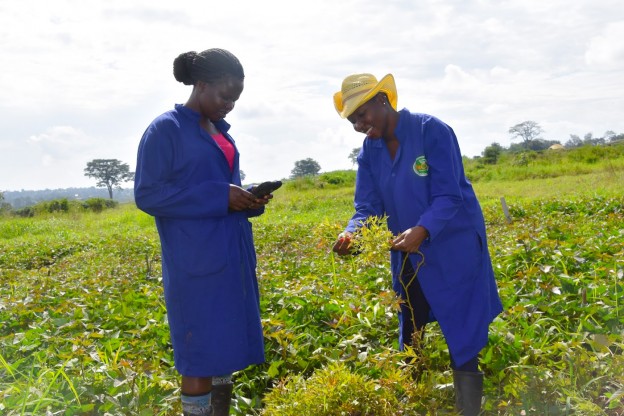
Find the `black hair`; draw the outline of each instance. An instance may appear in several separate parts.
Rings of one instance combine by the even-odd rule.
[[[244,79],[244,70],[239,60],[230,52],[226,50],[217,48],[212,48],[199,53],[195,52],[188,52],[180,54],[174,61],[173,66],[173,72],[176,80],[186,85],[194,85],[199,81],[211,83],[219,80],[228,74],[239,79]]]

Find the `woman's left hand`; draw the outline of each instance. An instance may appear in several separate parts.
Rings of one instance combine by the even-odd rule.
[[[416,226],[406,230],[398,236],[393,240],[391,249],[409,253],[414,253],[418,251],[421,244],[429,235],[428,231],[424,227],[420,226]]]

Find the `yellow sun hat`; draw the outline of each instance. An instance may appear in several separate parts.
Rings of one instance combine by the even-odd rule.
[[[389,102],[393,109],[397,110],[397,101],[398,97],[394,78],[392,74],[387,74],[378,82],[374,75],[366,73],[356,74],[347,76],[342,83],[341,90],[333,95],[335,109],[342,118],[347,118],[359,107],[373,97],[379,92],[383,92],[387,94]]]

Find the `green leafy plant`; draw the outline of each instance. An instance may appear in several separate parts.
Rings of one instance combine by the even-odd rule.
[[[96,214],[71,203],[69,211],[39,212],[33,217],[0,217],[0,379],[0,413],[9,416],[32,414],[104,415],[179,415],[179,376],[174,368],[162,291],[159,241],[153,219],[128,203]],[[316,414],[318,402],[311,399],[329,379],[343,384],[331,398],[333,408],[345,413],[363,411],[352,402],[393,405],[395,415],[453,414],[452,376],[445,341],[436,323],[428,326],[419,354],[411,348],[398,352],[396,308],[400,306],[392,289],[388,252],[390,236],[381,217],[356,239],[361,255],[340,257],[331,253],[331,246],[353,212],[352,187],[328,186],[297,190],[286,184],[276,194],[263,217],[253,218],[267,362],[235,373],[234,415],[273,414],[267,409],[294,409],[297,388],[308,407],[296,407],[301,415]],[[621,298],[624,291],[624,197],[610,173],[601,177],[600,188],[586,186],[587,176],[475,185],[483,204],[492,259],[505,311],[491,326],[490,341],[481,354],[481,366],[485,374],[485,415],[623,415],[624,382],[624,306]],[[514,221],[508,224],[500,209],[499,199],[504,190]]]
[[[373,416],[396,415],[398,401],[392,390],[385,388],[364,376],[352,373],[343,363],[331,363],[327,367],[313,373],[308,379],[295,375],[273,389],[266,397],[267,406],[264,410],[263,414],[274,416],[297,416],[305,414],[323,416],[341,415],[364,416]]]

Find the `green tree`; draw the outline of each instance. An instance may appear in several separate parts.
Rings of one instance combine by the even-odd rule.
[[[307,159],[296,161],[294,167],[291,172],[291,178],[294,178],[306,176],[313,176],[318,174],[321,168],[318,162],[311,158],[307,158]]]
[[[610,130],[607,130],[604,135],[604,139],[608,142],[616,141],[614,139],[617,135],[614,131]]]
[[[12,208],[11,204],[4,202],[5,196],[4,198],[4,194],[1,190],[0,193],[0,213],[7,212],[11,210]]]
[[[525,121],[510,128],[508,132],[512,135],[512,139],[522,139],[524,147],[528,149],[531,142],[532,141],[540,138],[540,136],[544,131],[538,123],[534,121]]]
[[[354,167],[357,162],[357,158],[361,150],[361,147],[360,147],[352,149],[352,150],[348,157],[351,162]]]
[[[595,137],[594,138],[593,133],[589,132],[590,133],[585,134],[583,142],[584,145],[602,145],[606,144],[607,140],[605,138],[599,137]]]
[[[486,147],[482,153],[483,159],[484,164],[496,164],[500,155],[503,151],[503,147],[498,143],[494,142],[489,146]]]
[[[567,148],[572,148],[579,147],[583,145],[583,142],[578,135],[572,134],[570,134],[570,139],[563,145]]]
[[[609,130],[610,131],[605,132],[605,142],[614,143],[618,141],[624,140],[624,134],[620,133],[621,134],[618,134],[613,131]]]
[[[129,165],[116,159],[95,159],[87,163],[87,166],[84,171],[85,176],[97,179],[98,181],[96,185],[101,187],[106,186],[109,194],[109,198],[113,200],[113,187],[120,187],[121,183],[132,180],[134,176],[134,172],[130,172]]]

